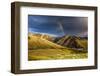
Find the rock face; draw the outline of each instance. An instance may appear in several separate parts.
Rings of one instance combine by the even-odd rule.
[[[80,37],[72,36],[65,36],[63,37],[56,42],[57,44],[67,47],[71,48],[75,48],[79,49],[80,48],[87,49],[87,40],[85,39],[81,39]]]

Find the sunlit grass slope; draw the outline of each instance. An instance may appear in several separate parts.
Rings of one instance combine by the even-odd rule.
[[[29,35],[28,38],[28,60],[49,60],[64,59],[82,59],[87,58],[87,51],[85,50],[81,51],[65,47],[62,46],[52,42],[40,37],[38,37],[34,35]],[[80,45],[82,43],[84,43],[84,45],[82,44],[85,48],[85,41],[81,41]]]
[[[58,45],[45,39],[40,37],[38,37],[34,35],[30,36],[29,35],[28,42],[28,49],[45,49],[49,48],[50,49],[55,48],[53,49],[60,48],[65,48],[65,47]]]
[[[82,52],[78,51],[76,52],[70,49],[71,50],[67,49],[39,49],[35,50],[29,50],[28,57],[29,60],[50,60],[63,59],[82,59],[87,58],[87,53],[86,52]]]

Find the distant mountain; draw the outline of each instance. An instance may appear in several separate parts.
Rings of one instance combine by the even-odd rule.
[[[31,36],[35,36],[39,38],[41,38],[51,41],[55,40],[54,39],[54,37],[50,36],[51,35],[41,34],[36,34],[30,33],[27,35]]]
[[[44,37],[40,37],[42,36],[38,34],[33,35],[35,34],[29,34],[28,37],[28,49],[31,49],[29,50],[34,49],[42,49],[47,48],[51,49],[62,48],[66,48],[62,46],[52,42],[46,39],[49,39],[49,37],[45,35]]]
[[[55,42],[60,45],[71,48],[75,48],[80,49],[78,48],[87,49],[88,44],[87,43],[87,38],[85,38],[74,36],[63,36],[63,37],[56,39]]]
[[[65,48],[66,47],[74,49],[86,49],[87,51],[88,45],[88,38],[87,37],[83,37],[71,36],[65,35],[67,36],[59,37],[52,37],[48,35],[42,34],[37,34],[29,33],[28,36],[28,48],[31,49],[35,49],[39,48],[37,49],[42,48],[40,49],[45,48]]]

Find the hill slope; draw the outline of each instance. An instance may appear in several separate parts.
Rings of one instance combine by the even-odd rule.
[[[29,35],[28,38],[28,49],[37,49],[41,48],[39,49],[48,48],[54,48],[52,49],[56,48],[54,49],[59,48],[66,48],[57,44],[47,40],[44,38],[39,37],[35,35]]]
[[[41,38],[51,41],[55,40],[53,39],[55,38],[49,35],[43,34],[38,34],[28,33],[28,36],[35,36],[39,38]]]
[[[80,37],[72,36],[65,36],[63,37],[56,42],[57,44],[71,48],[78,48],[76,49],[80,48],[87,49],[87,39],[81,39]]]
[[[66,48],[69,46],[65,47],[66,46],[65,44],[70,44],[70,46],[74,45],[72,46],[74,46],[75,40],[76,42],[80,42],[81,43],[78,43],[78,45],[82,45],[80,44],[82,43],[83,45],[84,41],[83,42],[78,41],[78,39],[74,40],[72,40],[73,38],[72,39],[68,37],[61,38],[58,42],[57,40],[58,44],[57,43],[53,43],[53,42],[48,40],[46,36],[46,38],[42,37],[40,36],[42,35],[38,35],[34,34],[36,35],[32,34],[29,34],[28,37],[28,58],[29,62],[31,60],[49,60],[64,59],[83,59],[89,57],[86,55],[88,55],[86,50],[82,51],[76,50],[78,49]],[[70,43],[70,41],[73,41],[71,44]],[[68,42],[65,41],[68,40]],[[61,46],[64,45],[65,45],[65,46]]]

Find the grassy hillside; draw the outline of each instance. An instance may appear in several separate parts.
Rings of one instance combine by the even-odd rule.
[[[56,49],[57,48],[66,48],[64,47],[49,41],[43,38],[32,35],[33,36],[29,36],[28,41],[28,49],[41,49],[50,48],[48,49],[52,48]]]
[[[45,39],[49,41],[53,41],[54,39],[54,37],[44,34],[34,34],[30,33],[27,35],[31,37],[32,36],[36,36],[36,37]]]
[[[67,47],[61,45],[67,44],[68,46],[70,42],[71,43],[70,41],[72,41],[73,44],[73,42],[78,42],[75,44],[80,45],[85,48],[86,48],[87,42],[86,40],[81,40],[76,38],[74,41],[72,37],[72,40],[71,39],[69,36],[67,36],[59,40],[59,44],[55,43],[52,43],[54,42],[48,40],[47,37],[43,36],[45,37],[41,37],[41,35],[37,35],[29,34],[28,39],[28,60],[49,60],[64,59],[83,59],[88,57],[87,54],[87,50],[83,49],[85,50],[80,51],[76,49],[74,49]],[[73,45],[71,44],[70,44],[71,46]],[[50,38],[49,36],[48,38]],[[68,42],[65,42],[66,41]]]
[[[85,49],[89,48],[88,47],[88,41],[85,39],[81,39],[83,40],[77,40],[78,44],[80,45]]]
[[[50,60],[63,59],[83,59],[88,57],[87,54],[87,52],[83,52],[79,51],[75,50],[77,51],[70,49],[38,49],[36,50],[29,50],[28,56],[28,60]]]
[[[58,44],[66,47],[79,49],[80,48],[87,49],[88,43],[87,44],[87,39],[81,39],[80,37],[72,36],[65,36],[63,37],[56,42]]]

